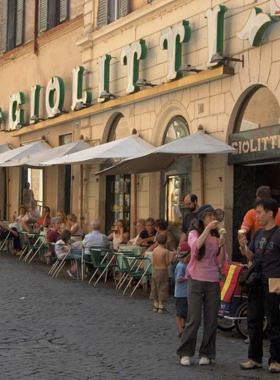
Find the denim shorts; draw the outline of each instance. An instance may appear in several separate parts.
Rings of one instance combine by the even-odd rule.
[[[183,318],[183,319],[187,319],[188,307],[188,298],[186,297],[176,297],[176,317]]]

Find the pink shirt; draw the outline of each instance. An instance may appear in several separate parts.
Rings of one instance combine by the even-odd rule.
[[[200,281],[213,282],[219,282],[219,274],[218,267],[221,263],[220,258],[217,254],[219,249],[219,243],[218,238],[209,234],[205,241],[205,254],[203,258],[199,261],[197,259],[199,250],[197,247],[196,243],[199,236],[198,232],[193,230],[189,233],[188,238],[188,243],[191,249],[191,257],[190,262],[187,267],[187,271],[186,273],[189,278],[190,275],[192,279]],[[227,259],[227,253],[226,256]]]

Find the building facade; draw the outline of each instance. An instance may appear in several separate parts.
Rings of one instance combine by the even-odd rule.
[[[9,96],[22,90],[26,95],[26,104],[19,107],[25,109],[25,125],[11,132],[6,118],[5,131],[0,133],[0,142],[8,141],[16,146],[45,136],[53,147],[81,136],[93,146],[127,136],[135,129],[143,139],[157,146],[196,132],[201,127],[212,136],[233,145],[238,151],[230,158],[224,155],[213,155],[202,158],[196,156],[181,159],[165,172],[110,177],[94,175],[101,169],[100,165],[83,165],[83,191],[81,191],[80,167],[73,166],[67,178],[66,168],[44,168],[42,201],[50,206],[53,212],[58,208],[65,208],[65,189],[71,187],[67,209],[83,217],[85,231],[92,217],[101,217],[107,233],[112,229],[117,219],[128,218],[132,232],[135,219],[151,216],[167,218],[170,225],[177,226],[184,211],[183,198],[187,192],[197,193],[200,202],[208,203],[226,210],[225,224],[230,241],[238,228],[247,209],[251,208],[256,188],[263,184],[270,185],[276,198],[280,199],[280,185],[278,178],[280,151],[278,147],[280,116],[280,1],[189,0],[119,1],[99,0],[69,1],[70,17],[49,31],[38,32],[39,55],[34,54],[35,45],[30,31],[30,41],[2,55],[0,59],[1,95],[1,109],[9,116]],[[48,117],[42,96],[39,117],[47,120],[29,125],[28,92],[36,83],[45,87],[53,76],[62,77],[65,83],[64,112],[55,117]],[[83,66],[83,90],[92,94],[92,104],[82,104],[86,107],[72,112],[73,99],[71,69]],[[20,202],[20,169],[9,169],[6,177],[7,218]],[[71,18],[71,9],[76,10],[75,17]]]

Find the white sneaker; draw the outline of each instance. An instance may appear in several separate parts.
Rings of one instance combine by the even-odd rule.
[[[180,363],[182,364],[180,365],[189,366],[191,365],[190,358],[187,356],[182,356],[181,359]]]
[[[212,362],[211,359],[205,357],[201,357],[199,361],[199,365],[208,365]]]

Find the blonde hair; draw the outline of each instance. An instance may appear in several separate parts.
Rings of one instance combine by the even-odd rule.
[[[62,223],[66,223],[66,215],[64,211],[62,210],[58,210],[57,212],[57,216],[59,214],[61,214],[61,216],[59,216],[61,220]]]
[[[67,215],[67,220],[74,222],[78,221],[77,220],[77,218],[75,214],[72,213]]]

